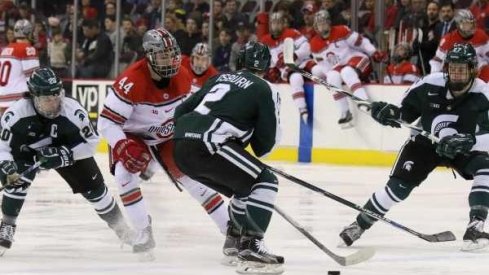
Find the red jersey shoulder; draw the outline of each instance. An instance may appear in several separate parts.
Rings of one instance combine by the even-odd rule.
[[[193,83],[191,84],[198,86],[198,87],[202,87],[208,79],[218,74],[218,72],[216,68],[214,66],[210,65],[208,69],[205,72],[205,73],[199,76],[192,72],[193,80],[192,79]]]
[[[302,36],[302,33],[295,29],[291,28],[286,28],[282,33],[282,34],[279,39],[281,41],[282,41],[286,38],[293,38],[294,40]]]
[[[37,57],[37,52],[35,48],[30,43],[22,42],[13,42],[15,43],[11,43],[6,47],[2,50],[2,55],[7,56],[11,56],[18,59],[36,59]]]
[[[474,47],[477,47],[483,45],[487,43],[489,39],[488,35],[481,29],[477,28],[472,38],[469,40]]]
[[[191,75],[188,69],[182,66],[181,66],[177,74],[171,78],[169,87],[168,88],[164,88],[163,90],[167,90],[171,95],[172,93],[172,97],[177,97],[189,93],[191,89],[191,85],[192,79]]]
[[[182,66],[186,68],[190,71],[191,67],[190,61],[190,57],[186,55],[182,55],[181,67]]]
[[[330,35],[328,38],[328,40],[333,41],[342,40],[340,39],[345,39],[351,34],[351,30],[345,25],[338,25],[336,26],[332,26],[331,28]]]
[[[131,65],[116,78],[113,85],[113,88],[116,94],[122,98],[131,102],[136,102],[138,98],[148,90],[148,84],[152,81],[149,69],[148,69],[146,60],[144,58],[136,62]]]
[[[276,47],[278,43],[278,40],[273,39],[271,35],[272,34],[266,34],[260,38],[260,42],[264,43],[266,45],[271,48]]]
[[[327,41],[323,39],[320,35],[316,35],[310,40],[310,44],[311,52],[314,53],[318,53],[327,46]]]

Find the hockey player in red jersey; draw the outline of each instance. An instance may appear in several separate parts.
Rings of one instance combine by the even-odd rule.
[[[316,13],[314,24],[317,35],[310,41],[311,47],[311,52],[317,65],[312,68],[312,73],[317,76],[325,79],[334,86],[341,88],[343,81],[355,96],[363,99],[367,99],[367,95],[361,81],[368,78],[373,69],[370,61],[370,57],[377,62],[385,61],[387,58],[387,54],[376,49],[369,40],[356,32],[352,31],[345,25],[331,26],[331,18],[327,10],[322,10]],[[335,93],[334,98],[340,111],[340,118],[338,122],[342,128],[348,128],[352,126],[352,116],[346,96],[339,93]]]
[[[286,38],[292,38],[294,41],[294,61],[299,67],[308,71],[312,68],[313,62],[308,61],[310,54],[310,46],[307,38],[298,31],[298,30],[286,27],[286,20],[284,16],[281,12],[276,12],[271,15],[270,24],[270,33],[260,38],[260,41],[269,47],[272,56],[270,68],[269,68],[264,78],[272,82],[288,81],[292,88],[292,96],[299,110],[301,117],[304,122],[308,122],[308,114],[304,91],[304,79],[302,75],[296,72],[291,72],[285,65],[283,59],[283,43]]]
[[[142,260],[152,260],[154,256],[152,251],[155,246],[150,218],[143,195],[139,186],[139,173],[145,170],[152,159],[156,160],[168,173],[170,177],[181,185],[203,206],[224,235],[226,231],[229,219],[226,208],[221,196],[213,190],[186,176],[177,168],[172,157],[173,147],[172,139],[174,126],[173,118],[174,110],[189,94],[191,87],[191,76],[185,68],[181,68],[181,56],[180,49],[174,37],[164,28],[148,30],[143,37],[143,46],[145,53],[145,58],[138,61],[129,67],[117,77],[113,85],[113,92],[109,93],[104,103],[104,107],[100,117],[98,127],[112,149],[112,153],[115,177],[121,198],[129,218],[138,233],[133,246],[133,253],[140,253]]]
[[[39,67],[39,61],[36,50],[30,43],[29,38],[31,36],[33,28],[31,23],[28,20],[22,19],[16,22],[14,26],[14,32],[15,42],[9,44],[4,48],[2,49],[0,57],[0,70],[1,74],[0,79],[0,115],[14,102],[23,97],[26,92],[28,92],[27,84],[27,79],[35,69]]]
[[[438,48],[433,59],[430,60],[431,72],[441,72],[443,67],[443,62],[448,51],[457,43],[470,43],[475,49],[478,56],[478,64],[479,73],[478,77],[487,82],[489,81],[489,37],[482,29],[476,28],[476,22],[474,17],[469,10],[459,10],[456,15],[455,18],[457,29],[445,35],[441,40]]]
[[[384,78],[384,83],[391,84],[411,84],[417,81],[420,77],[420,73],[418,69],[414,64],[410,62],[411,54],[411,49],[409,44],[405,43],[401,43],[395,47],[394,52],[392,59],[394,63],[387,66],[386,71],[386,75]]]
[[[182,58],[182,66],[186,68],[189,71],[192,78],[192,92],[199,90],[209,78],[218,74],[217,70],[211,63],[211,53],[207,43],[197,43],[192,50],[190,58],[186,57]]]

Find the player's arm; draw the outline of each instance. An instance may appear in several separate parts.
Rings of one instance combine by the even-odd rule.
[[[442,71],[443,60],[445,59],[448,48],[448,43],[446,39],[445,38],[440,41],[440,42],[439,46],[436,51],[434,56],[429,62],[431,68],[430,72],[432,73],[434,72],[438,72]]]
[[[14,135],[11,128],[13,124],[17,121],[17,117],[10,112],[8,108],[1,118],[0,142],[0,161],[13,161],[14,159],[11,153],[11,142]]]
[[[29,46],[24,49],[25,51],[22,56],[21,62],[22,70],[25,76],[28,77],[31,75],[34,70],[40,66],[39,60],[37,54],[37,52],[35,48],[31,46]]]
[[[95,154],[97,146],[99,142],[99,137],[98,133],[92,124],[89,118],[88,113],[82,106],[77,103],[78,107],[73,113],[71,118],[69,117],[70,121],[78,127],[81,138],[79,144],[72,145],[71,149],[73,154],[73,159],[78,160],[87,158],[91,157]]]
[[[296,49],[294,52],[297,57],[297,59],[301,62],[306,59],[308,59],[311,53],[310,45],[306,37],[302,35],[300,35],[300,36],[294,39],[294,48]]]
[[[281,134],[279,114],[280,108],[280,97],[278,91],[273,87],[267,84],[265,88],[260,87],[256,88],[258,91],[256,98],[259,110],[258,111],[258,115],[253,134],[250,140],[250,144],[256,156],[262,157],[269,153],[278,142]]]
[[[127,119],[129,118],[133,111],[133,103],[129,96],[131,93],[135,92],[135,84],[127,77],[123,77],[115,81],[113,87],[114,91],[110,91],[105,100],[103,109],[98,120],[98,129],[104,138],[105,137],[108,141],[109,144],[113,149],[120,140],[126,139],[126,135],[123,130],[123,127]]]
[[[214,80],[216,76],[207,81],[201,89],[194,93],[189,97],[184,100],[175,110],[174,116],[174,120],[177,121],[177,119],[186,114],[193,111],[200,103],[202,101],[210,87],[214,85]]]

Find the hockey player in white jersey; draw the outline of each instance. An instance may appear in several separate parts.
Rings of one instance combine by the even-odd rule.
[[[310,42],[312,55],[314,59],[318,64],[312,68],[312,74],[327,80],[331,85],[341,88],[343,81],[355,96],[364,99],[368,98],[367,94],[362,85],[362,79],[367,79],[373,70],[370,57],[377,62],[385,61],[387,58],[387,54],[378,50],[372,45],[370,41],[357,32],[352,31],[345,25],[331,26],[331,18],[327,10],[322,10],[316,13],[314,21],[314,25],[317,35],[312,38]],[[348,128],[353,126],[352,121],[353,117],[349,108],[349,104],[346,96],[335,92],[334,97],[340,112],[340,117],[338,124],[343,128]]]
[[[0,115],[15,101],[23,97],[26,92],[28,91],[26,83],[27,79],[33,71],[35,69],[39,67],[39,61],[36,50],[31,44],[28,38],[31,36],[33,27],[31,23],[27,20],[23,19],[17,21],[14,26],[14,32],[15,42],[9,44],[1,50],[0,59]]]
[[[189,94],[191,90],[191,76],[185,68],[180,67],[181,59],[180,49],[174,37],[164,28],[148,30],[143,37],[143,46],[146,57],[131,65],[117,77],[113,85],[113,92],[110,92],[105,100],[103,110],[99,119],[98,127],[112,149],[113,165],[116,182],[119,188],[119,193],[129,218],[138,233],[133,248],[133,252],[139,254],[141,260],[152,260],[155,243],[149,213],[140,187],[139,174],[146,169],[151,160],[156,160],[171,178],[179,182],[203,207],[219,228],[222,233],[226,233],[229,219],[224,201],[218,193],[186,176],[177,168],[172,155],[174,145],[172,140],[174,124],[173,119],[174,110]]]
[[[90,123],[87,111],[74,99],[64,97],[64,92],[61,81],[50,68],[37,68],[30,77],[28,81],[28,87],[30,91],[30,97],[21,99],[12,104],[6,111],[1,120],[2,126],[0,144],[0,179],[5,188],[1,205],[3,215],[0,227],[0,256],[11,247],[16,229],[16,222],[30,186],[36,175],[35,170],[21,178],[19,174],[26,170],[34,163],[36,159],[42,162],[41,169],[54,169],[68,184],[74,193],[79,193],[92,205],[96,212],[115,232],[122,242],[131,243],[131,231],[124,221],[123,216],[114,198],[109,192],[93,156],[100,138]]]

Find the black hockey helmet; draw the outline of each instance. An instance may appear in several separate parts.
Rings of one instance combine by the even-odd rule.
[[[237,69],[246,68],[253,71],[264,72],[269,68],[271,60],[271,56],[269,48],[264,44],[260,42],[250,41],[243,47],[240,50],[237,62]]]
[[[447,79],[447,84],[450,91],[454,96],[459,96],[466,92],[471,86],[477,76],[478,66],[477,54],[472,45],[467,43],[456,43],[451,50],[449,50],[446,56],[443,70]]]
[[[36,111],[43,116],[51,119],[57,117],[61,110],[61,102],[64,96],[64,92],[62,82],[52,69],[46,67],[42,67],[35,70],[31,75],[27,81],[27,85],[31,96],[33,100]]]

